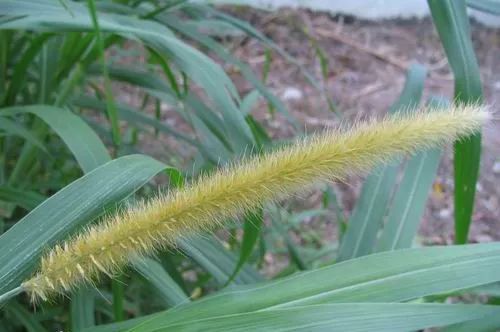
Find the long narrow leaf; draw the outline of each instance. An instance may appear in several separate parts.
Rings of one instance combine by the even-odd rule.
[[[12,107],[1,109],[2,113],[10,115],[24,113],[31,113],[37,116],[46,122],[58,135],[66,144],[73,153],[79,164],[84,171],[89,171],[102,164],[102,161],[109,161],[110,157],[106,149],[99,138],[95,133],[81,118],[65,109],[44,105],[31,105],[27,106]]]
[[[190,300],[183,291],[163,268],[159,263],[152,259],[146,258],[138,258],[133,261],[133,267],[150,283],[151,283],[158,292],[157,296],[161,298],[167,306],[175,306],[189,302]]]
[[[83,329],[91,327],[95,325],[94,308],[95,307],[94,300],[94,293],[92,288],[86,287],[82,287],[73,293],[71,297],[71,304],[70,308],[71,320],[72,331],[77,332],[82,331]]]
[[[182,239],[179,243],[180,248],[189,256],[209,272],[220,285],[225,285],[230,278],[238,262],[238,258],[213,239],[208,239],[200,237],[193,237],[188,239]],[[260,281],[262,278],[257,271],[247,265],[242,265],[240,272],[234,279],[234,284],[248,284]]]
[[[99,20],[94,0],[87,0],[87,2],[93,26],[98,48],[99,56],[103,70],[104,78],[104,82],[106,101],[106,106],[107,114],[111,124],[112,132],[112,136],[115,144],[120,146],[121,139],[118,114],[116,108],[110,81],[109,76],[107,70],[105,55],[104,43],[99,24]]]
[[[244,220],[243,237],[241,242],[241,246],[240,255],[236,266],[228,282],[229,283],[235,278],[241,269],[250,257],[257,242],[259,238],[263,222],[263,209],[258,209],[257,211],[251,212],[246,214]]]
[[[26,309],[17,302],[13,301],[7,305],[6,309],[9,314],[15,317],[16,321],[24,326],[28,332],[47,332],[47,330],[43,327],[41,323],[34,318]]]
[[[484,316],[479,319],[475,320],[470,320],[462,323],[458,323],[450,326],[444,329],[440,330],[440,332],[472,332],[470,331],[479,332],[490,332],[497,331],[500,327],[500,309],[498,309],[492,314]]]
[[[181,33],[193,39],[212,50],[222,59],[226,62],[233,64],[239,68],[245,78],[254,85],[257,91],[261,94],[280,112],[285,116],[290,123],[297,127],[298,125],[296,121],[288,111],[283,103],[275,96],[264,85],[255,75],[249,66],[230,54],[222,45],[220,45],[212,39],[199,33],[195,26],[191,26],[184,23],[173,15],[165,16],[164,23],[167,24]]]
[[[410,160],[405,170],[405,174],[401,183],[395,194],[395,198],[389,213],[387,222],[383,229],[382,233],[377,246],[377,251],[392,250],[411,247],[413,239],[417,231],[422,217],[429,192],[435,177],[441,156],[441,149],[432,149],[434,150],[425,151],[418,154]]]
[[[400,250],[365,256],[316,270],[300,273],[278,280],[229,290],[171,310],[145,317],[123,325],[129,328],[134,325],[143,327],[150,326],[166,326],[182,324],[224,315],[235,315],[256,312],[321,304],[344,303],[361,303],[404,302],[433,294],[437,294],[486,284],[500,280],[500,242],[474,245],[420,248]],[[95,331],[121,331],[114,325],[95,329]]]
[[[495,15],[500,15],[500,1],[496,0],[467,0],[467,6],[471,7],[471,8]]]
[[[34,208],[46,198],[44,196],[34,192],[18,189],[12,187],[6,186],[0,186],[0,200],[8,202],[13,203],[22,207],[27,210],[30,210]]]
[[[455,101],[461,103],[475,103],[482,102],[483,97],[479,69],[471,40],[465,0],[428,0],[434,23],[440,37],[450,65],[455,77]],[[455,180],[455,243],[460,244],[466,243],[468,235],[474,204],[474,200],[478,176],[481,150],[481,135],[477,134],[455,143],[454,158]]]
[[[171,325],[167,323],[159,322],[153,320],[129,330],[135,332],[145,332],[173,330],[178,331],[248,331],[261,331],[265,330],[280,331],[342,331],[359,332],[380,331],[391,332],[421,330],[426,328],[444,326],[451,324],[480,318],[498,311],[495,306],[475,305],[412,304],[375,304],[357,303],[355,304],[324,304],[273,310],[269,310],[231,315],[224,315],[186,322],[181,322]]]
[[[0,118],[0,130],[2,130],[8,135],[15,135],[21,137],[30,143],[36,146],[43,151],[47,153],[47,150],[43,143],[26,128],[19,124],[15,122],[4,117]]]

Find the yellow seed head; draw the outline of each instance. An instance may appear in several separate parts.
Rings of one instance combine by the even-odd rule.
[[[32,298],[45,300],[54,294],[66,292],[82,282],[93,282],[103,274],[112,276],[127,263],[132,255],[147,255],[172,244],[180,237],[189,233],[212,229],[228,218],[237,216],[245,210],[256,208],[265,202],[280,199],[305,190],[318,181],[344,179],[350,175],[365,172],[377,164],[388,161],[398,155],[412,153],[420,149],[432,147],[449,142],[476,132],[489,117],[489,113],[477,106],[464,106],[437,112],[418,112],[412,115],[403,115],[357,124],[347,129],[335,131],[331,130],[308,138],[269,154],[248,159],[228,167],[210,176],[203,176],[191,184],[179,190],[163,194],[109,217],[60,246],[57,246],[42,258],[38,273],[22,284],[22,288],[30,294]]]

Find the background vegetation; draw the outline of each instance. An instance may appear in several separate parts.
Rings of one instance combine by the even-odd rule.
[[[268,111],[285,117],[298,137],[304,130],[265,85],[271,56],[281,56],[297,66],[314,87],[322,89],[315,78],[282,49],[250,25],[211,6],[182,1],[133,1],[5,0],[0,2],[0,220],[3,233],[0,237],[0,294],[8,294],[36,271],[42,253],[89,224],[138,198],[154,195],[158,186],[171,188],[242,156],[280,146],[250,112],[259,99],[267,101]],[[403,331],[450,325],[450,331],[495,330],[500,324],[496,297],[500,271],[500,243],[410,249],[442,154],[440,150],[431,150],[369,174],[347,226],[339,207],[333,186],[321,187],[322,208],[296,211],[293,201],[274,204],[249,214],[219,234],[181,239],[177,248],[148,259],[134,261],[122,276],[76,291],[73,295],[33,307],[23,295],[4,301],[0,314],[0,331],[117,331],[190,330],[333,329],[359,331]],[[478,65],[471,43],[465,1],[429,0],[432,16],[455,77],[455,95],[448,100],[420,100],[427,70],[417,63],[409,68],[403,92],[388,112],[397,113],[428,102],[438,106],[452,102],[483,102]],[[473,206],[482,138],[478,135],[455,145],[455,224],[457,244],[466,244]],[[231,54],[224,43],[234,29],[267,46],[264,71],[257,74]],[[301,221],[310,216],[335,219],[342,231],[336,244],[320,245],[314,235],[301,229]],[[291,263],[269,281],[259,270],[267,253],[288,255]],[[223,66],[232,64],[253,88],[241,96]],[[116,99],[116,90],[133,89],[142,100],[126,103]],[[498,1],[475,0],[468,5],[499,14]],[[317,49],[323,71],[328,71],[328,59]],[[156,147],[155,159],[140,153],[150,146]],[[300,245],[292,238],[292,232],[303,238]],[[489,304],[475,304],[485,302],[483,294],[489,294]],[[466,304],[446,304],[460,300]]]

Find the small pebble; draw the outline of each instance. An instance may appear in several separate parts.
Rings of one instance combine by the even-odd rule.
[[[497,197],[493,196],[483,202],[484,205],[489,211],[494,212],[498,210],[499,208],[499,201]]]
[[[447,219],[451,217],[452,213],[453,212],[449,209],[443,209],[439,211],[439,217],[442,219]]]
[[[294,87],[287,87],[284,91],[282,95],[282,98],[285,100],[300,100],[303,96],[303,95],[302,91]]]
[[[475,240],[480,243],[491,242],[493,241],[493,237],[487,234],[480,234],[475,237]]]
[[[499,174],[500,172],[500,161],[496,161],[498,162],[495,162],[492,169],[495,174]]]

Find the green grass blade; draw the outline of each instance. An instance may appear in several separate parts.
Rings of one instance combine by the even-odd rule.
[[[289,112],[283,103],[275,96],[268,89],[255,75],[250,67],[246,64],[239,60],[230,53],[221,45],[211,38],[203,35],[198,32],[197,26],[193,24],[192,26],[184,23],[173,15],[169,15],[164,17],[164,23],[169,25],[174,29],[198,42],[213,51],[225,62],[233,64],[238,67],[245,79],[252,83],[258,92],[267,99],[269,103],[285,116],[290,123],[296,127],[298,127],[298,123]]]
[[[123,277],[124,276],[120,275],[111,280],[112,297],[112,301],[113,317],[115,322],[117,322],[125,320],[124,303],[125,291]]]
[[[231,141],[225,128],[224,121],[208,107],[196,96],[192,93],[189,93],[183,97],[182,104],[174,109],[181,116],[191,125],[201,139],[195,140],[180,132],[154,119],[134,110],[127,106],[123,105],[117,105],[122,119],[134,125],[138,123],[150,126],[161,132],[168,134],[187,142],[192,145],[197,147],[205,158],[216,164],[220,161],[225,162],[231,158],[232,145],[228,142],[236,143]],[[113,66],[108,70],[113,79],[118,80],[132,84],[142,88],[147,94],[156,98],[170,105],[179,105],[174,92],[165,81],[157,77],[146,71]],[[73,103],[79,106],[103,110],[104,104],[96,99],[85,96],[81,96],[73,100]],[[91,68],[91,71],[96,72],[97,68]]]
[[[177,98],[182,99],[182,93],[174,73],[167,59],[152,49],[148,49],[151,57],[150,62],[156,63],[162,68],[163,72],[169,83],[171,88],[176,94]]]
[[[16,301],[11,301],[5,308],[7,312],[15,318],[16,322],[20,323],[28,332],[47,332],[47,331],[38,320],[35,319],[32,314]]]
[[[204,6],[203,9],[214,15],[214,17],[222,20],[227,22],[246,33],[248,35],[258,40],[268,47],[274,50],[281,56],[291,63],[297,66],[306,79],[310,82],[309,83],[319,90],[321,90],[321,87],[314,75],[312,74],[296,59],[273,41],[257,30],[253,27],[247,22],[234,17],[208,6]]]
[[[139,188],[157,173],[167,166],[149,157],[138,155],[131,155],[114,160],[90,172],[61,190],[42,203],[0,237],[0,247],[6,248],[0,252],[0,294],[18,286],[22,280],[31,274],[44,250],[67,236],[105,212],[106,207],[113,206]]]
[[[35,100],[41,104],[49,103],[52,90],[53,81],[54,77],[53,77],[56,70],[56,64],[59,60],[57,49],[55,46],[56,39],[52,39],[45,43],[38,57],[38,61],[35,68],[38,69],[39,75],[37,82],[37,86],[36,90],[37,95]]]
[[[256,211],[247,213],[244,219],[243,235],[240,252],[239,258],[236,266],[227,283],[228,284],[232,282],[246,262],[247,262],[251,255],[258,241],[261,231],[263,223],[263,209],[261,208]]]
[[[55,131],[66,144],[75,157],[83,171],[87,172],[102,164],[102,160],[111,160],[105,147],[99,138],[91,128],[79,117],[65,109],[43,105],[30,105],[28,106],[11,107],[0,109],[4,115],[13,115],[21,113],[30,113],[36,115]],[[25,144],[23,148],[20,156],[9,178],[9,184],[14,185],[34,162],[37,156],[37,151],[33,151],[33,146]],[[46,127],[35,126],[35,131],[44,137],[46,131]]]
[[[428,0],[434,23],[440,37],[450,65],[455,77],[455,101],[459,103],[473,103],[482,102],[483,98],[479,69],[470,36],[470,28],[466,8],[465,0]],[[470,226],[474,205],[474,200],[478,176],[481,150],[481,134],[476,134],[455,144],[454,160],[455,176],[455,243],[460,244],[466,243]]]
[[[159,314],[150,314],[152,315],[144,316],[120,322],[103,325],[100,325],[84,329],[80,332],[120,332],[127,331],[132,328]]]
[[[398,112],[410,110],[417,107],[420,103],[424,87],[425,80],[427,75],[427,71],[426,67],[418,63],[413,63],[409,68],[406,74],[406,79],[405,84],[401,93],[397,101],[393,104],[391,106],[388,112],[391,114],[397,113]]]
[[[398,302],[411,300],[423,296],[492,282],[500,278],[496,271],[500,271],[500,243],[472,245],[464,247],[437,247],[417,249],[408,249],[361,257],[315,271],[301,273],[282,279],[215,295],[202,301],[195,302],[171,313],[165,312],[160,319],[172,323],[208,318],[218,314],[233,314],[273,308],[280,308],[316,304],[351,302]]]
[[[76,115],[64,109],[45,105],[31,105],[29,106],[11,107],[2,109],[1,113],[10,115],[22,113],[30,113],[39,117],[51,127],[66,144],[77,160],[79,164],[84,171],[89,171],[101,165],[103,161],[111,160],[105,147],[99,138],[91,128],[81,119]]]
[[[86,328],[91,327],[95,325],[94,308],[94,293],[92,288],[86,287],[84,286],[74,292],[71,297],[70,313],[71,317],[71,330],[75,332],[79,332]]]
[[[246,115],[246,120],[249,125],[251,129],[256,142],[257,150],[264,150],[266,146],[270,146],[271,144],[271,139],[264,126],[261,124],[250,115]]]
[[[373,251],[378,231],[382,224],[396,179],[399,165],[395,164],[376,169],[365,181],[362,188],[361,194],[357,201],[347,226],[347,230],[343,236],[337,259],[338,262],[343,261],[369,254]]]
[[[123,82],[134,85],[144,89],[150,89],[164,93],[165,96],[169,96],[164,98],[166,103],[174,105],[178,101],[177,94],[174,89],[171,88],[167,81],[156,75],[151,71],[142,69],[142,68],[130,66],[122,66],[114,65],[107,68],[108,73],[113,80]],[[100,66],[90,66],[88,73],[90,75],[102,75],[103,71]]]
[[[282,209],[278,206],[269,206],[267,209],[272,222],[271,226],[273,231],[277,233],[280,238],[282,238],[288,252],[291,262],[300,270],[307,270],[307,265],[302,258],[297,244],[293,240],[290,236],[288,232],[288,228],[284,222],[283,218]]]
[[[155,314],[119,324],[106,325],[88,330],[88,332],[120,331],[149,322],[170,325],[215,317],[219,315],[229,315],[318,304],[357,302],[404,302],[432,294],[437,294],[487,284],[500,279],[500,242],[475,245],[408,249],[382,253],[358,258],[316,270],[301,273],[278,280],[229,290],[177,308],[173,310]]]
[[[6,93],[7,87],[7,73],[8,67],[10,71],[10,69],[7,65],[10,58],[11,44],[12,38],[14,35],[14,31],[1,31],[0,34],[0,101],[3,101]]]
[[[356,203],[345,234],[342,241],[337,260],[342,261],[368,254],[373,251],[378,231],[382,224],[396,179],[399,164],[393,164],[376,170],[368,177],[363,185],[360,197]],[[426,74],[426,68],[417,64],[413,64],[408,71],[405,85],[399,98],[391,107],[389,111],[391,113],[399,112],[416,107],[420,100],[423,91]]]
[[[346,331],[359,332],[378,331],[393,332],[421,330],[433,327],[445,326],[454,323],[477,319],[493,313],[498,310],[495,306],[479,305],[466,305],[386,303],[382,304],[355,303],[357,304],[332,304],[314,305],[274,310],[270,310],[232,315],[224,315],[171,325],[153,321],[138,326],[128,331],[141,332],[164,331],[170,330],[179,331],[198,331],[202,330],[211,331],[262,331],[266,330],[281,331]]]
[[[116,104],[116,106],[121,118],[125,121],[127,121],[131,124],[139,127],[138,125],[151,127],[163,133],[174,137],[190,144],[196,147],[200,147],[197,142],[188,136],[159,121],[140,112],[126,105]],[[99,110],[105,110],[105,103],[95,98],[87,96],[80,96],[72,100],[73,104],[78,107]]]
[[[92,20],[93,27],[95,31],[95,35],[99,52],[100,59],[103,70],[105,92],[107,109],[107,114],[111,124],[113,141],[116,145],[120,145],[121,137],[120,131],[118,114],[116,109],[112,90],[111,89],[111,85],[107,69],[104,44],[100,29],[99,22],[94,0],[87,0],[89,10]]]
[[[189,256],[208,272],[211,274],[218,284],[225,285],[230,278],[235,266],[237,266],[238,258],[233,254],[223,247],[220,243],[213,239],[208,239],[201,237],[192,237],[188,239],[181,239],[178,246]],[[234,279],[234,284],[247,284],[254,283],[263,279],[258,272],[248,265],[243,265],[239,273]]]
[[[234,144],[237,142],[231,141],[225,128],[224,121],[220,118],[206,105],[197,97],[192,93],[187,93],[183,100],[183,105],[179,107],[174,108],[191,126],[195,131],[198,137],[196,145],[202,154],[204,158],[210,161],[215,165],[226,162],[231,159],[233,151],[235,151]],[[169,96],[160,91],[149,89],[145,89],[146,92],[162,101],[168,102]]]
[[[133,260],[132,265],[155,289],[155,296],[160,297],[167,307],[171,307],[190,302],[190,300],[179,286],[158,262],[149,258],[139,258]]]
[[[395,194],[393,202],[385,225],[377,245],[377,251],[393,250],[403,248],[411,247],[413,239],[418,229],[422,215],[423,215],[426,201],[437,171],[442,154],[439,148],[419,153],[410,160],[405,169],[405,173],[401,183]]]
[[[259,100],[260,96],[260,94],[258,90],[252,90],[247,95],[246,94],[242,100],[241,107],[241,111],[247,116],[251,113],[252,109],[256,105]]]
[[[490,332],[497,331],[500,327],[500,308],[496,307],[499,308],[492,314],[484,316],[479,319],[451,325],[439,331],[441,332],[472,332],[470,331],[479,332]]]
[[[45,197],[35,192],[19,189],[13,187],[5,186],[0,186],[0,200],[8,202],[13,203],[27,210],[32,210],[38,205],[42,203],[45,199]]]
[[[189,0],[171,0],[173,1],[169,1],[164,5],[142,16],[144,18],[150,18],[154,17],[159,14],[166,11],[172,10],[178,7],[183,7],[181,6]]]
[[[224,121],[220,118],[198,98],[189,92],[184,99],[185,105],[178,110],[179,114],[190,124],[197,134],[199,143],[204,147],[200,151],[207,160],[215,161],[215,165],[226,162],[231,159],[232,152],[237,151],[239,143],[231,140],[228,132],[224,128]],[[161,99],[161,95],[157,93],[151,93],[156,96]],[[220,160],[213,160],[217,158]]]
[[[496,0],[467,0],[466,2],[468,7],[481,11],[495,15],[500,15],[500,1]]]
[[[33,61],[40,52],[45,44],[53,35],[47,33],[38,36],[32,39],[28,49],[23,52],[20,60],[16,63],[12,77],[10,82],[9,87],[5,95],[5,98],[0,104],[6,106],[10,105],[14,103],[18,94],[22,89],[26,82],[27,73]]]
[[[405,302],[429,295],[444,293],[491,283],[500,280],[500,242],[474,245],[434,247],[398,250],[365,256],[316,270],[300,273],[277,280],[254,285],[235,288],[177,308],[173,310],[136,320],[135,325],[147,321],[157,324],[171,325],[215,317],[219,315],[229,315],[321,304],[371,302],[369,303]]]
[[[31,144],[37,147],[43,151],[47,153],[47,150],[43,143],[29,130],[23,126],[14,121],[12,121],[5,117],[0,117],[0,131],[4,131],[6,135],[15,135],[21,137]]]

